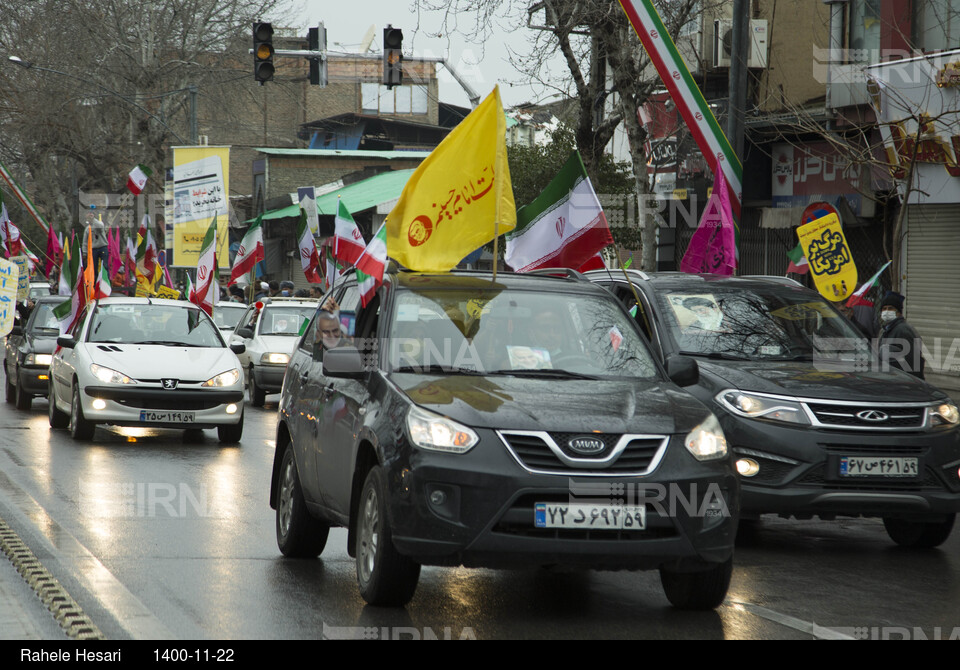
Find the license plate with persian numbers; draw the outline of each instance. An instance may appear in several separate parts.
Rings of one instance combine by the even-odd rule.
[[[843,456],[840,460],[840,476],[845,477],[919,477],[919,459],[914,457],[867,456]]]
[[[601,504],[573,503],[556,504],[552,503],[535,503],[535,527],[542,528],[601,530],[645,530],[645,506],[625,506]]]
[[[179,411],[166,411],[140,410],[140,421],[147,423],[179,423],[184,424],[195,423],[195,412]]]

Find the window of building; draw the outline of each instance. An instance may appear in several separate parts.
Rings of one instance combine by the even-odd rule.
[[[371,114],[426,115],[428,111],[428,88],[424,85],[403,85],[394,87],[390,89],[378,83],[369,82],[361,84],[361,105],[362,113]]]
[[[849,46],[851,50],[869,50],[875,53],[865,54],[855,54],[851,56],[855,61],[868,60],[875,62],[879,60],[876,53],[880,47],[881,18],[880,11],[881,0],[851,0],[849,7],[850,42]]]
[[[913,39],[918,48],[926,52],[936,51],[956,48],[960,43],[960,0],[927,0],[913,3]]]

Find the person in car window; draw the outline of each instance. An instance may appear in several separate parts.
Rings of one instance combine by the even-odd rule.
[[[883,362],[924,380],[924,360],[922,354],[922,338],[903,316],[904,296],[890,290],[881,303],[879,344]]]
[[[349,342],[343,333],[340,321],[336,314],[322,309],[317,315],[316,324],[316,339],[322,342],[324,350],[345,346],[349,346]]]
[[[555,359],[564,351],[564,333],[566,329],[563,318],[557,311],[547,308],[539,312],[533,317],[532,346],[546,351],[551,359]]]

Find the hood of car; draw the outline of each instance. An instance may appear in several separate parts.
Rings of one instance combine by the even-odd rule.
[[[96,344],[90,343],[88,351],[91,362],[113,369],[137,380],[169,378],[202,382],[218,374],[240,366],[235,354],[230,349],[128,344]]]
[[[708,380],[718,387],[732,387],[741,390],[808,398],[882,402],[923,402],[945,398],[945,394],[921,380],[899,370],[883,371],[850,371],[851,364],[837,365],[822,363],[783,361],[715,361],[698,358],[702,384]]]
[[[709,412],[700,402],[669,382],[632,380],[533,379],[520,377],[455,375],[441,376],[394,374],[390,378],[410,400],[417,405],[475,428],[580,432],[673,434],[690,430],[706,418]]]

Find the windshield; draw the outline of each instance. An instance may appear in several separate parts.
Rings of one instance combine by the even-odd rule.
[[[88,341],[133,344],[151,344],[202,347],[222,347],[223,343],[213,322],[197,309],[172,305],[146,304],[99,305],[94,315],[88,333]]]
[[[392,370],[417,373],[470,372],[489,374],[524,374],[539,376],[570,374],[594,377],[624,377],[657,378],[658,372],[645,344],[615,299],[598,299],[596,295],[554,294],[517,290],[435,290],[407,290],[397,294],[389,339],[389,362]]]
[[[54,302],[45,301],[37,303],[31,315],[32,319],[29,328],[29,332],[34,335],[54,335],[59,334],[59,322],[53,312],[58,303]]]
[[[259,335],[296,336],[301,335],[301,327],[312,318],[316,311],[316,305],[297,307],[287,306],[265,307],[260,317]]]
[[[846,352],[858,351],[863,344],[862,337],[849,322],[826,301],[809,292],[780,287],[753,289],[705,289],[694,292],[681,290],[663,291],[658,296],[670,336],[678,349],[683,353],[755,360],[808,360],[816,356],[837,357]]]
[[[213,309],[213,319],[216,325],[222,329],[235,329],[240,319],[246,310],[246,306],[228,307],[221,305],[216,305]]]

